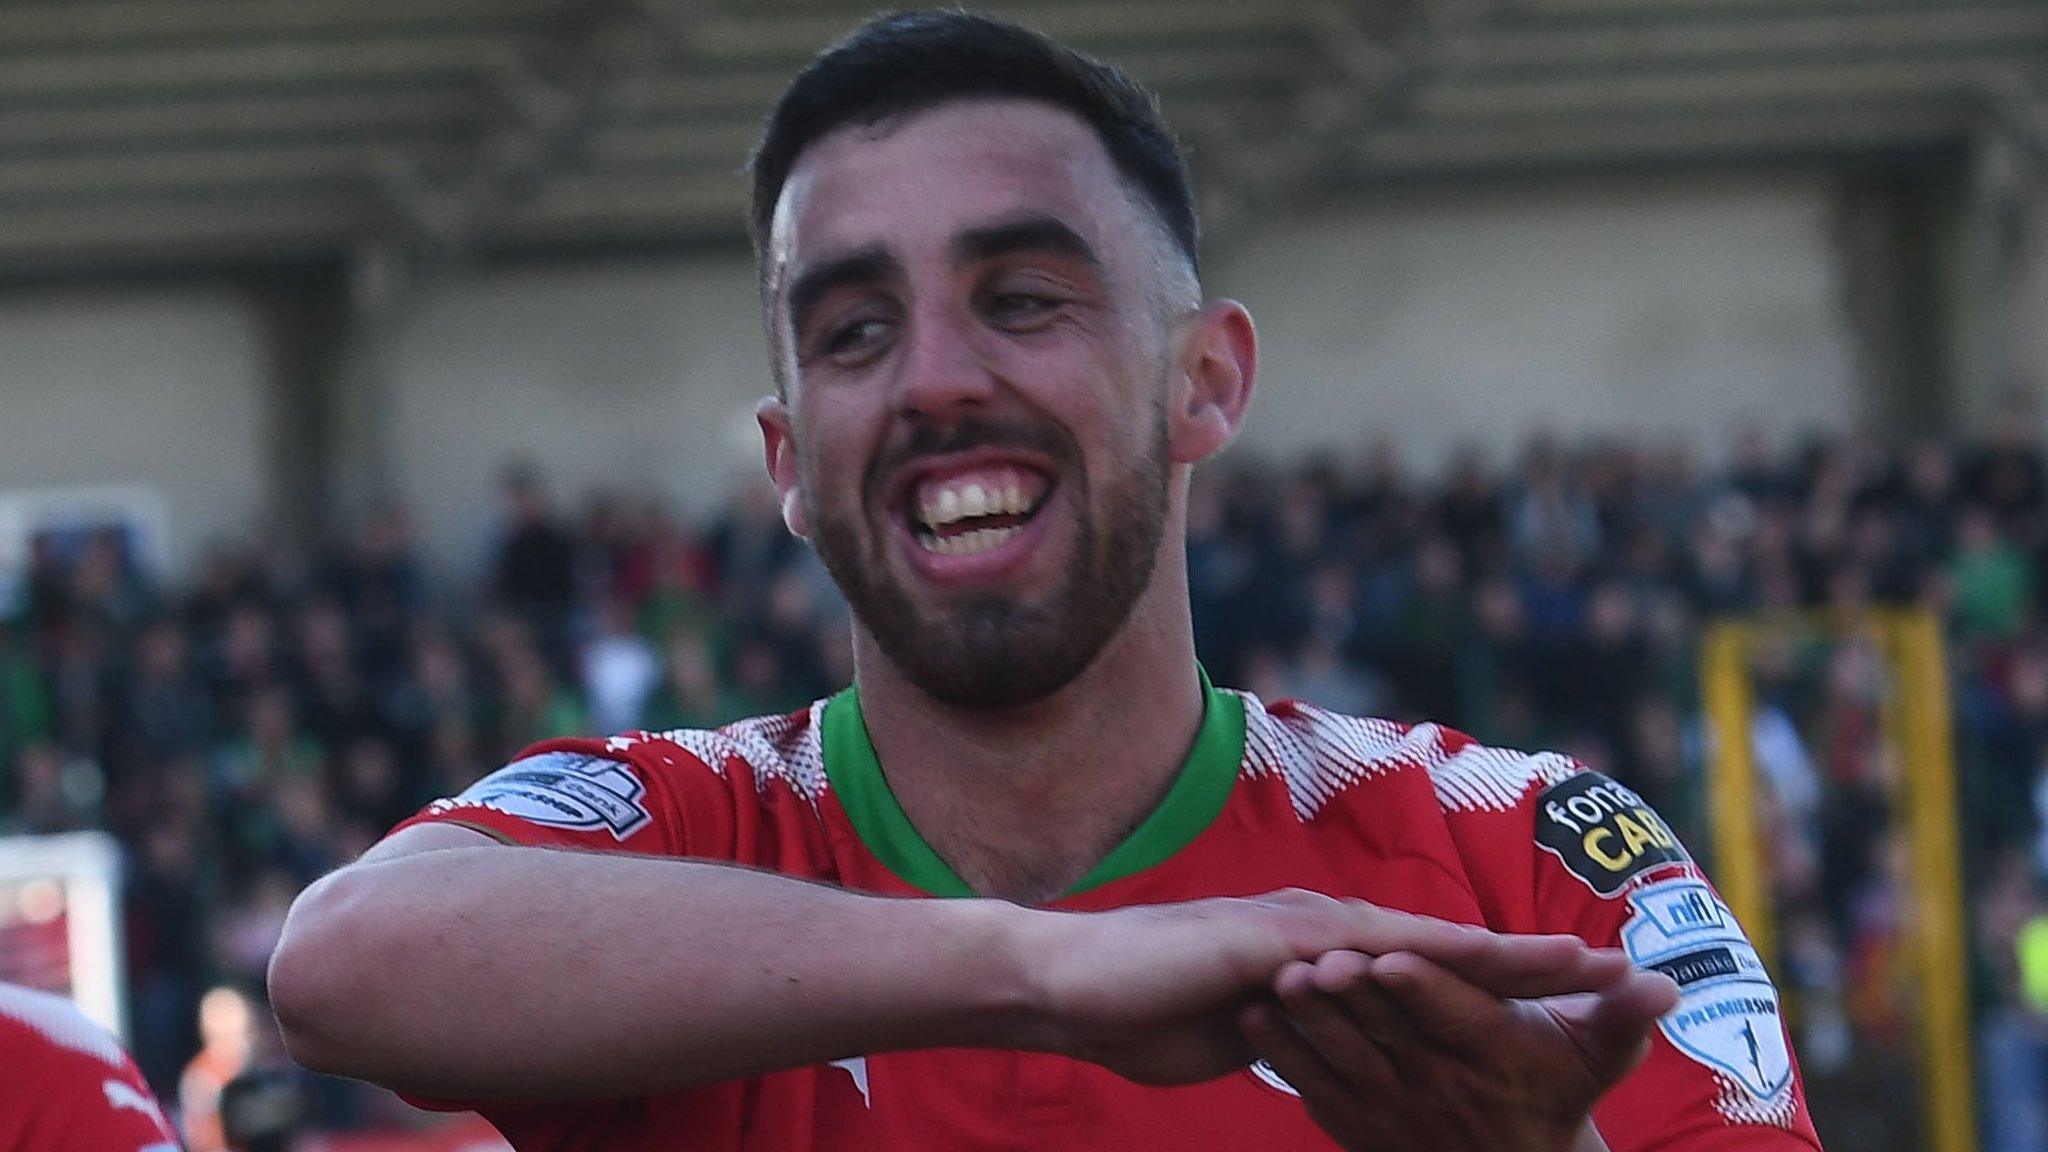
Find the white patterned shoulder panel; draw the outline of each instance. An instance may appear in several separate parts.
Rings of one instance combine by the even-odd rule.
[[[1578,764],[1566,756],[1549,752],[1532,754],[1471,744],[1431,768],[1431,777],[1441,806],[1450,811],[1492,810],[1501,812],[1512,808],[1529,793],[1567,779],[1581,770]]]
[[[1299,703],[1290,718],[1271,714],[1257,697],[1243,692],[1246,710],[1246,775],[1276,774],[1285,779],[1296,815],[1310,820],[1331,798],[1363,781],[1397,770],[1426,770],[1441,805],[1447,810],[1509,810],[1531,790],[1567,778],[1579,769],[1570,759],[1550,752],[1533,755],[1470,744],[1453,753],[1446,751],[1443,727],[1429,722],[1410,727],[1389,720],[1354,717]]]
[[[680,729],[650,734],[649,739],[673,743],[709,765],[716,772],[724,776],[728,757],[736,757],[751,767],[757,790],[765,790],[771,781],[781,782],[814,807],[828,787],[822,755],[821,724],[824,699],[810,705],[807,724],[790,715],[753,717],[714,730]]]
[[[19,1021],[54,1044],[91,1056],[119,1070],[125,1062],[124,1054],[115,1040],[97,1025],[84,1016],[69,999],[50,993],[0,982],[0,1015]]]
[[[1409,729],[1389,721],[1349,716],[1302,704],[1295,715],[1286,719],[1272,714],[1256,696],[1243,692],[1246,718],[1245,773],[1249,776],[1278,775],[1285,780],[1296,815],[1308,821],[1333,797],[1364,780],[1406,766],[1427,755],[1436,735],[1432,725]]]

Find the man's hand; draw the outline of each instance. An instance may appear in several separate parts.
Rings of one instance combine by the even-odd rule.
[[[1238,1021],[1249,1044],[1299,1091],[1312,1117],[1345,1148],[1393,1152],[1452,1149],[1480,1152],[1560,1152],[1604,1148],[1587,1119],[1594,1101],[1647,1055],[1649,1028],[1676,1003],[1676,987],[1663,975],[1631,971],[1616,952],[1596,953],[1622,962],[1597,986],[1533,999],[1496,994],[1441,963],[1406,949],[1367,953],[1344,949],[1282,966],[1273,983],[1273,998],[1241,1009]]]
[[[1481,989],[1489,1004],[1496,997],[1552,997],[1610,987],[1627,974],[1626,960],[1617,953],[1594,950],[1571,936],[1511,936],[1296,889],[1251,898],[1206,900],[1085,914],[1037,913],[1027,932],[1025,968],[1037,986],[1034,1029],[1021,1044],[1094,1062],[1141,1083],[1182,1083],[1211,1078],[1242,1067],[1255,1057],[1237,1018],[1248,1001],[1265,996],[1284,967],[1338,950],[1432,958],[1431,970],[1455,974],[1461,985]]]

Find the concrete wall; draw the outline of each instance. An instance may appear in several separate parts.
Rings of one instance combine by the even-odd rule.
[[[1539,427],[1571,435],[1600,431],[1678,439],[1717,456],[1736,423],[1753,418],[1787,431],[1839,427],[1853,420],[1857,405],[1847,328],[1838,299],[1829,231],[1830,191],[1820,180],[1680,180],[1441,191],[1348,205],[1269,228],[1212,268],[1211,287],[1244,300],[1261,323],[1264,386],[1244,442],[1275,451],[1356,445],[1377,434],[1393,436],[1425,466],[1468,438],[1502,455]]]
[[[2037,399],[2037,407],[2048,409],[2048,351],[2048,187],[2028,199],[2017,220],[2014,237],[2013,300],[2001,334],[2011,339],[2012,383],[2029,390]]]
[[[554,489],[570,499],[604,485],[641,493],[654,485],[680,509],[699,509],[722,501],[739,478],[755,479],[761,468],[752,407],[771,387],[750,260],[734,257],[642,266],[518,270],[454,280],[431,289],[402,330],[392,353],[391,439],[398,491],[416,511],[422,534],[443,560],[462,564],[484,555],[494,526],[496,480],[506,461],[525,458],[540,465]]]
[[[266,508],[262,468],[266,441],[262,328],[246,297],[228,289],[182,288],[101,293],[43,293],[0,296],[0,497],[35,497],[85,487],[132,486],[158,495],[165,515],[171,563],[182,566],[197,556],[210,537],[256,535]]]

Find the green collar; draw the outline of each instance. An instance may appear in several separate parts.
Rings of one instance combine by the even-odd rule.
[[[1071,896],[1160,864],[1200,835],[1223,809],[1237,776],[1245,745],[1245,715],[1242,697],[1215,689],[1205,671],[1199,669],[1204,697],[1203,720],[1180,774],[1157,808],[1123,841],[1069,890]],[[867,730],[855,687],[850,686],[827,701],[820,726],[825,773],[860,840],[885,866],[910,885],[937,897],[971,897],[976,894],[924,840],[902,809],[887,782]]]

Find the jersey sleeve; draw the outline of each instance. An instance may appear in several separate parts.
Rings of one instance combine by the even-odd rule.
[[[1594,1121],[1613,1152],[1718,1152],[1735,1149],[1818,1150],[1779,995],[1765,966],[1728,907],[1661,817],[1632,789],[1562,757],[1541,756],[1512,807],[1454,820],[1454,832],[1465,854],[1489,857],[1474,873],[1498,881],[1480,896],[1493,927],[1514,931],[1574,934],[1596,946],[1622,948],[1638,968],[1665,972],[1680,986],[1678,1006],[1658,1022],[1648,1060],[1607,1093],[1594,1110]]]
[[[1762,960],[1726,904],[1661,817],[1635,792],[1595,771],[1581,770],[1541,790],[1529,800],[1535,853],[1535,907],[1543,930],[1572,932],[1596,945],[1622,948],[1639,969],[1662,971],[1679,985],[1679,1005],[1659,1021],[1648,1060],[1607,1095],[1595,1110],[1595,1122],[1615,1152],[1637,1149],[1818,1149],[1778,992]]]
[[[436,800],[392,830],[392,834],[417,824],[442,823],[471,828],[508,844],[725,860],[735,856],[737,811],[728,775],[732,767],[713,753],[694,753],[667,739],[636,733],[602,739],[555,739],[534,745],[504,767],[479,780],[458,795]]]
[[[420,824],[449,824],[469,828],[511,845],[733,861],[741,841],[739,812],[732,793],[735,765],[708,746],[700,755],[667,738],[636,733],[602,739],[564,738],[535,744],[506,766],[477,781],[457,796],[438,799],[392,829],[391,835]],[[536,1107],[399,1094],[408,1104],[435,1111],[477,1111],[507,1135],[546,1144],[534,1134],[596,1123],[598,1117],[621,1106],[615,1101]]]
[[[65,1086],[47,1098],[56,1112],[56,1141],[42,1152],[178,1152],[180,1146],[172,1125],[131,1060],[120,1070],[111,1070]]]
[[[0,1082],[0,1146],[15,1152],[177,1152],[179,1145],[174,1128],[132,1060],[109,1035],[59,998],[0,985]]]

